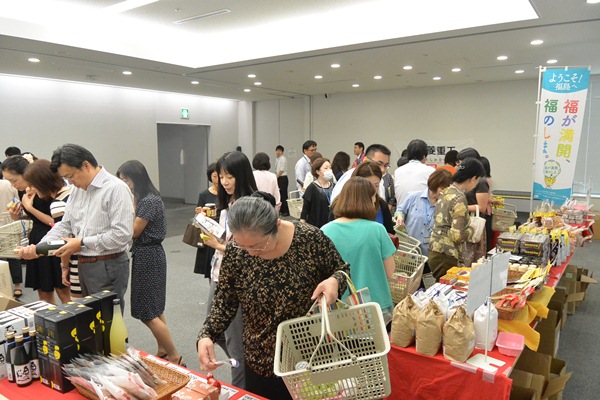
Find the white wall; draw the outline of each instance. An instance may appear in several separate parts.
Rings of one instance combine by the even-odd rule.
[[[537,80],[518,81],[429,88],[396,90],[350,94],[337,94],[300,99],[258,103],[255,107],[257,135],[266,135],[268,143],[263,144],[257,137],[257,150],[275,145],[278,129],[281,141],[287,150],[296,147],[296,157],[289,157],[291,168],[290,181],[294,181],[293,165],[301,153],[301,145],[309,137],[317,141],[319,151],[331,159],[340,150],[346,151],[353,158],[353,145],[357,140],[366,144],[379,143],[387,145],[392,151],[392,171],[402,149],[413,139],[472,139],[475,148],[491,160],[494,189],[518,191],[530,191],[531,185],[537,91]]]
[[[101,164],[114,173],[121,163],[130,159],[137,159],[144,163],[153,181],[158,185],[157,123],[185,123],[210,126],[209,137],[209,161],[218,158],[223,152],[233,150],[238,144],[238,102],[229,100],[78,83],[65,82],[23,77],[0,75],[0,149],[14,145],[25,151],[30,151],[42,158],[50,158],[53,150],[59,145],[70,142],[82,145],[90,150]],[[180,120],[181,108],[190,109],[190,120]]]

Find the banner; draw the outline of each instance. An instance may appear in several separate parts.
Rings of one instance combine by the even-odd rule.
[[[563,67],[561,68],[546,68],[542,73],[541,95],[539,105],[539,119],[537,123],[537,132],[533,189],[533,199],[552,201],[556,204],[561,204],[571,196],[578,150],[580,140],[590,76],[589,68],[577,68]]]
[[[433,166],[439,166],[444,165],[444,159],[447,152],[451,150],[461,151],[466,148],[474,146],[474,139],[461,139],[457,140],[447,139],[423,139],[427,144],[428,149],[427,164]],[[408,143],[406,142],[394,142],[394,148],[400,155],[406,147]]]

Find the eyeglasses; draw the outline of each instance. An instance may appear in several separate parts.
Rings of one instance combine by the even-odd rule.
[[[380,167],[386,167],[384,168],[388,169],[390,168],[390,164],[389,163],[385,163],[381,161],[377,161],[369,157],[364,157],[371,161],[375,163]]]
[[[234,237],[230,242],[233,247],[243,250],[247,251],[258,252],[262,252],[266,249],[269,244],[272,237],[273,236],[269,236],[265,244],[262,248],[254,246],[248,247],[242,246],[237,243]]]

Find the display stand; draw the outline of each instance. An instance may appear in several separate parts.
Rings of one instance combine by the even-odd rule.
[[[492,305],[491,295],[505,288],[507,283],[508,271],[508,266],[510,257],[510,253],[500,253],[492,256],[490,260],[471,271],[469,282],[469,289],[467,299],[467,311],[468,315],[472,315],[476,309],[487,301],[488,313],[488,317],[486,321],[485,344],[485,350],[484,354],[476,354],[465,362],[489,372],[496,372],[499,367],[503,366],[505,362],[488,356],[488,341],[490,317],[489,318]]]

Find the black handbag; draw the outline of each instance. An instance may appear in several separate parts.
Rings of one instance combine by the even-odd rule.
[[[192,224],[188,224],[185,231],[183,235],[182,241],[187,244],[193,247],[199,248],[204,246],[203,241],[200,237],[201,229]]]

